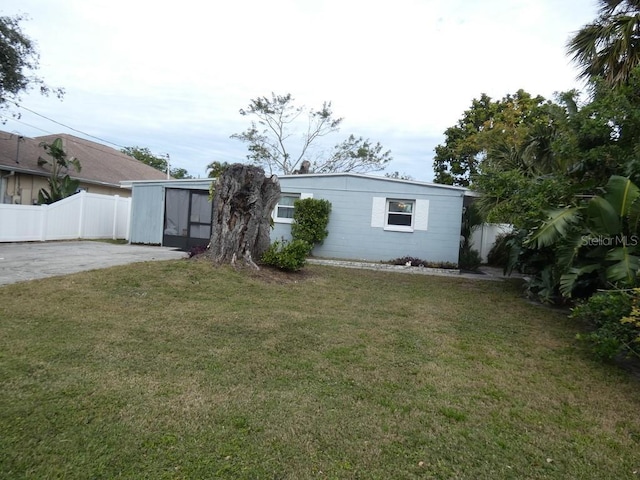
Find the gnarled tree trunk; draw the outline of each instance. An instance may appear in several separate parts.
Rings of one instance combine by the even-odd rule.
[[[212,235],[209,254],[215,264],[234,264],[239,260],[258,269],[257,263],[270,245],[271,212],[279,200],[281,191],[278,178],[274,175],[267,179],[263,169],[255,166],[240,164],[233,164],[227,168],[217,181],[213,203]]]

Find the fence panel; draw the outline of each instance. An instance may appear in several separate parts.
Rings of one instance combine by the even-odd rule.
[[[0,204],[0,242],[40,241],[74,239],[123,238],[128,239],[131,199],[117,196],[110,196],[82,192],[49,205],[33,206]]]
[[[0,204],[0,242],[40,241],[42,236],[42,226],[44,210],[39,206]]]
[[[114,238],[123,238],[129,240],[130,238],[129,231],[130,233],[130,225],[131,205],[132,201],[130,197],[125,198],[121,197],[117,197],[116,204],[116,213],[114,221],[114,226],[113,230],[114,234]]]
[[[488,254],[495,243],[496,239],[499,235],[511,232],[513,230],[513,226],[509,224],[492,224],[486,223],[479,226],[474,229],[471,237],[471,241],[474,249],[478,250],[481,256],[482,262],[486,262]]]
[[[48,205],[39,206],[43,209],[44,220],[41,240],[68,240],[81,238],[79,230],[79,216],[85,193],[80,191],[80,193]]]

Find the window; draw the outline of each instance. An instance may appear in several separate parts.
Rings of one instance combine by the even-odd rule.
[[[283,194],[280,199],[276,208],[276,219],[286,222],[292,222],[293,218],[294,209],[294,205],[295,201],[299,199],[301,195],[291,194]]]
[[[387,200],[386,221],[386,226],[394,226],[407,227],[411,228],[413,225],[413,221],[414,201],[410,200]]]
[[[378,197],[373,197],[371,216],[371,227],[376,228],[380,228],[389,231],[407,232],[424,231],[428,230],[429,199],[405,199]]]
[[[273,218],[276,223],[293,223],[294,205],[296,200],[308,198],[312,198],[313,194],[303,193],[283,193],[273,212]]]

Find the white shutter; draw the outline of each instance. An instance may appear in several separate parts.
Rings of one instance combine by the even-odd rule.
[[[430,200],[422,200],[418,199],[416,202],[414,225],[414,230],[418,230],[425,231],[428,229],[429,201]]]
[[[382,197],[373,197],[372,207],[371,222],[371,227],[376,228],[384,228],[385,224],[386,198]]]

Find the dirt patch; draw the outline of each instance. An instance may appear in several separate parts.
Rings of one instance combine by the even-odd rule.
[[[290,284],[303,282],[308,280],[314,276],[312,272],[305,268],[296,272],[290,272],[266,265],[260,265],[260,269],[257,270],[249,266],[239,264],[234,267],[225,265],[220,268],[235,268],[236,271],[241,271],[251,278],[270,284]],[[217,268],[212,263],[206,252],[205,253],[194,255],[186,260],[196,262],[210,262],[213,268]]]

